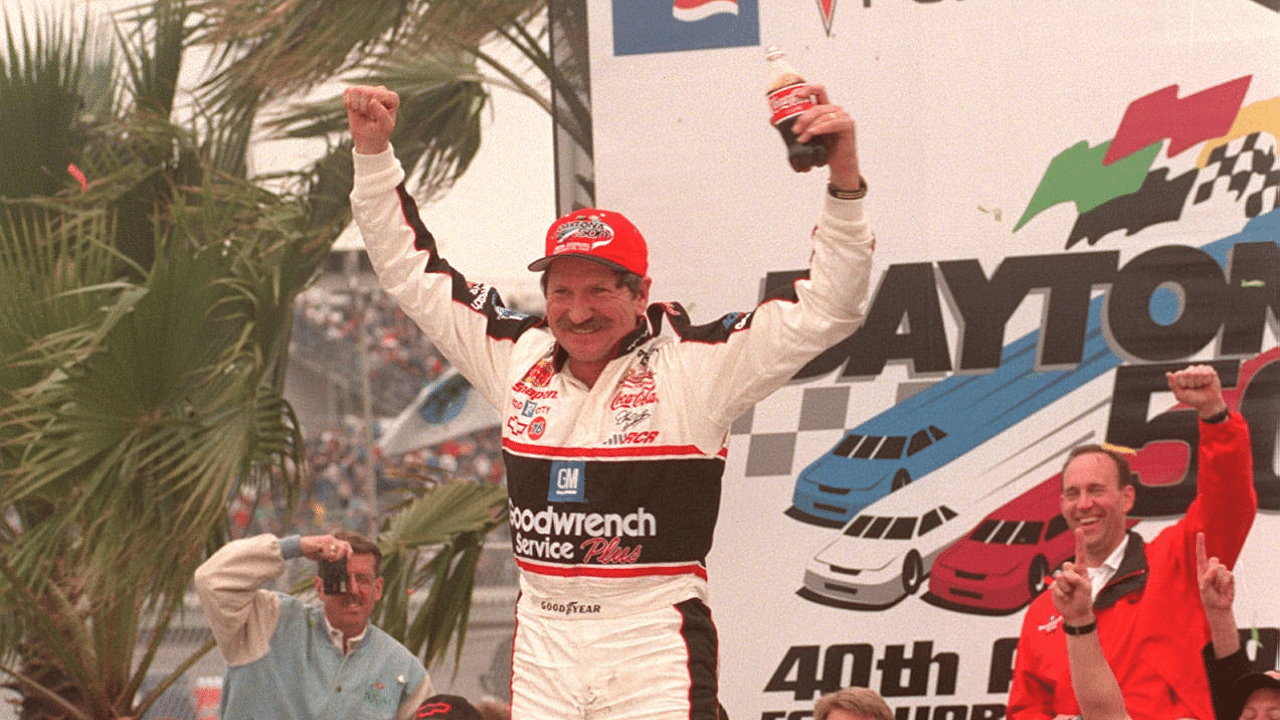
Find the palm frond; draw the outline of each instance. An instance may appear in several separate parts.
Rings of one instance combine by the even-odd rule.
[[[387,87],[398,92],[402,98],[396,129],[391,139],[398,157],[410,173],[420,196],[429,197],[441,192],[466,171],[479,149],[481,119],[489,97],[480,76],[472,67],[456,59],[432,59],[408,64],[391,61],[377,66],[372,74],[362,77],[359,82]],[[269,121],[266,126],[285,137],[329,137],[346,127],[346,116],[339,96],[325,100],[301,105]]]
[[[191,7],[208,19],[197,39],[199,43],[228,48],[226,70],[210,80],[219,104],[236,103],[264,88],[270,88],[274,94],[292,94],[326,80],[351,65],[349,58],[374,52],[382,37],[395,33],[404,20],[401,2],[336,3],[319,0],[197,0]]]
[[[77,358],[80,351],[91,349],[91,341],[101,335],[113,298],[128,287],[112,283],[115,255],[100,239],[111,232],[111,218],[102,212],[64,212],[32,202],[0,203],[0,283],[6,288],[7,300],[0,309],[0,390],[13,392],[39,381],[49,369]]]
[[[31,305],[98,299],[83,312],[99,324],[82,321],[84,338],[59,355],[54,374],[36,362],[38,383],[18,377],[0,427],[0,508],[14,508],[20,524],[5,548],[9,574],[0,583],[36,599],[68,598],[51,617],[88,633],[73,643],[62,633],[33,633],[31,618],[0,607],[0,654],[21,647],[28,662],[37,657],[83,686],[76,702],[119,711],[130,707],[141,679],[132,662],[143,612],[153,612],[157,627],[166,626],[213,534],[227,525],[227,498],[244,483],[291,498],[299,483],[303,444],[295,416],[280,394],[293,300],[323,258],[327,243],[306,234],[308,219],[302,208],[242,181],[205,172],[202,186],[176,188],[168,194],[176,200],[158,217],[155,258],[139,294],[118,283],[98,291],[115,304],[73,287],[84,278],[71,278],[66,293],[51,279],[66,268],[94,267],[106,274],[117,256],[101,243],[73,242],[67,210],[61,223],[13,222],[1,257],[32,275]],[[44,637],[76,651],[73,658],[32,639]],[[26,333],[50,348],[37,329]],[[15,354],[32,353],[17,342]],[[104,317],[114,321],[99,333]],[[48,236],[69,238],[55,245]],[[86,222],[94,233],[106,228]]]
[[[111,69],[114,57],[106,30],[86,14],[83,18],[49,13],[29,22],[20,10],[14,17],[6,6],[0,15],[9,31],[3,66],[0,70],[0,119],[0,198],[22,198],[36,195],[51,196],[75,186],[77,181],[67,171],[68,165],[79,160],[75,151],[85,142],[86,125],[110,110],[108,100],[113,93]]]
[[[455,661],[462,651],[476,571],[484,538],[506,519],[506,491],[498,486],[455,481],[429,489],[392,517],[377,540],[384,553],[384,597],[375,619],[379,626],[402,641],[410,651],[421,655],[428,666],[442,655],[455,638]],[[411,612],[417,588],[427,587],[427,597]]]
[[[548,112],[580,146],[590,149],[589,114],[575,90],[575,79],[566,77],[545,51],[545,0],[501,0],[428,2],[374,1],[335,11],[327,0],[203,0],[197,6],[210,20],[200,38],[205,43],[225,43],[237,51],[225,53],[225,63],[207,87],[208,102],[221,113],[234,106],[260,106],[290,95],[300,95],[340,75],[345,81],[387,86],[401,94],[400,122],[392,139],[402,163],[413,171],[419,194],[425,198],[441,193],[466,171],[479,148],[481,132],[480,116],[492,87],[505,87],[526,95]],[[335,137],[345,132],[346,122],[339,99],[334,98],[290,108],[266,123],[264,127],[288,137]],[[540,84],[526,79],[530,68],[545,76],[567,114],[553,113],[551,93]]]
[[[123,55],[132,98],[137,112],[168,119],[173,113],[182,60],[187,37],[194,31],[187,26],[190,13],[184,0],[155,0],[149,3],[136,5],[121,11],[117,25],[118,42],[126,49]]]

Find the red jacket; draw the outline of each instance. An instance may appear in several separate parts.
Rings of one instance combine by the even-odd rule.
[[[1233,567],[1257,511],[1257,496],[1254,488],[1248,426],[1234,411],[1227,420],[1217,424],[1200,423],[1197,495],[1183,518],[1157,535],[1149,544],[1131,530],[1125,555],[1114,578],[1103,588],[1094,604],[1100,642],[1122,690],[1129,715],[1134,720],[1214,719],[1213,709],[1201,649],[1210,637],[1199,595],[1195,556],[1195,534],[1205,532],[1207,552]],[[1040,720],[1060,715],[1080,715],[1071,683],[1061,616],[1056,612],[1050,592],[1043,592],[1030,604],[1022,625],[1008,705],[1009,720]]]

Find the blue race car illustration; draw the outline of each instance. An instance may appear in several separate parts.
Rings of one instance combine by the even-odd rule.
[[[1038,331],[1027,334],[1004,347],[1000,366],[986,375],[953,375],[910,397],[852,429],[831,449],[798,473],[788,517],[819,526],[841,527],[865,507],[954,461],[1118,366],[1121,360],[1108,345],[1101,327],[1102,297],[1090,302],[1082,362],[1068,370],[1037,370]]]

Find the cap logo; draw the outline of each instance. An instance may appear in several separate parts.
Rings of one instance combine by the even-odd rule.
[[[527,266],[533,271],[544,271],[554,258],[568,256],[581,256],[619,270],[644,276],[648,268],[646,242],[636,228],[622,215],[610,211],[591,208],[581,208],[557,219],[548,229],[545,238],[546,255]]]
[[[452,707],[450,703],[441,701],[439,702],[423,703],[417,710],[415,717],[419,719],[446,715],[452,711]]]
[[[561,225],[556,232],[556,254],[577,251],[589,251],[608,244],[614,239],[614,229],[604,222],[597,216],[576,218]]]

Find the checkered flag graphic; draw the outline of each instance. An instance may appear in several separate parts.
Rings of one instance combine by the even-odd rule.
[[[1208,200],[1221,180],[1226,179],[1226,191],[1235,193],[1235,200],[1245,200],[1245,216],[1252,218],[1268,210],[1280,207],[1280,167],[1277,163],[1275,141],[1271,138],[1270,147],[1263,148],[1262,132],[1254,132],[1238,141],[1218,146],[1210,154],[1205,170],[1210,173],[1216,165],[1216,173],[1199,185],[1195,194],[1194,202],[1198,204]],[[1254,177],[1261,177],[1261,184],[1254,184]],[[1266,207],[1268,194],[1270,198],[1270,208]]]

